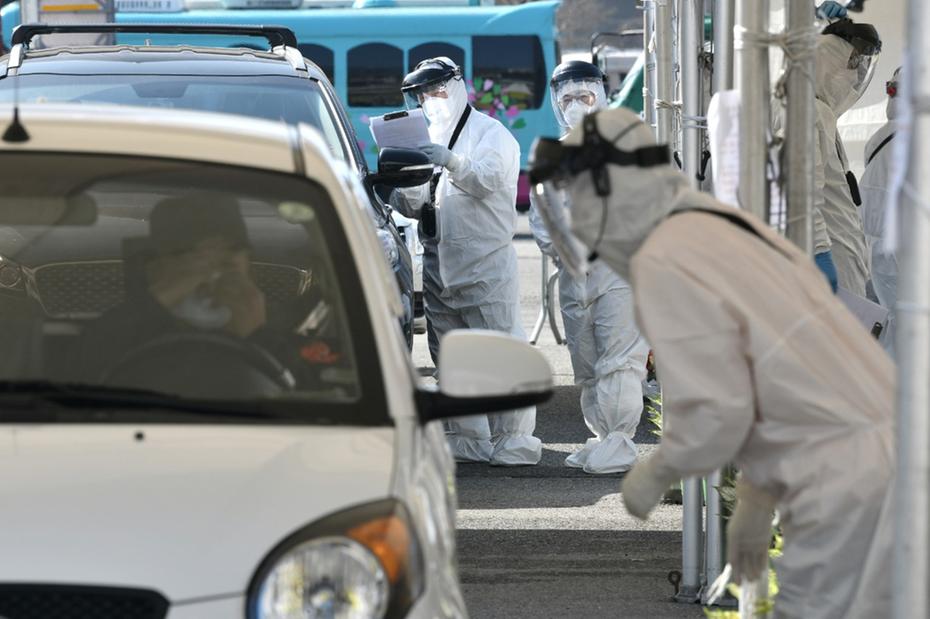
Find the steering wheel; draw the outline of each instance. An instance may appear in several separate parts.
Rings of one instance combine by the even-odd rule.
[[[153,339],[130,351],[107,369],[102,378],[104,384],[157,391],[180,396],[202,399],[251,399],[275,396],[293,390],[296,384],[291,372],[264,348],[254,343],[221,333],[192,331],[166,334]]]

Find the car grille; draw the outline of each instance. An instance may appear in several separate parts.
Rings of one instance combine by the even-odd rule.
[[[160,593],[149,590],[57,585],[0,585],[0,618],[9,619],[163,619],[167,614],[169,603]]]
[[[48,264],[35,270],[34,275],[35,284],[39,298],[46,312],[52,317],[85,316],[97,315],[119,304],[124,299],[124,287],[123,264],[118,261]]]
[[[121,260],[48,264],[33,270],[34,291],[48,315],[55,318],[76,318],[97,316],[122,302],[125,295],[123,265]],[[271,304],[286,303],[301,293],[310,280],[307,272],[294,267],[264,263],[253,263],[252,270],[256,283]]]

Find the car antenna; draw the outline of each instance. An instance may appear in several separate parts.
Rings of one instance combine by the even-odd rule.
[[[14,81],[13,88],[13,118],[11,122],[7,127],[2,136],[3,141],[9,143],[21,143],[29,141],[30,136],[21,122],[19,116],[19,73],[17,69],[17,73],[13,77]]]

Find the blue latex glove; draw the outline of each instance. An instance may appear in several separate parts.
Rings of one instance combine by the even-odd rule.
[[[817,13],[819,17],[827,19],[842,18],[847,16],[847,10],[845,6],[832,0],[827,0],[820,5],[817,9]]]
[[[831,251],[827,251],[819,254],[816,254],[814,258],[817,266],[827,279],[834,293],[836,293],[838,288],[838,278],[835,264],[833,260]]]
[[[426,154],[429,158],[432,164],[443,167],[448,167],[453,158],[453,154],[451,150],[442,145],[434,143],[421,148],[422,152]]]

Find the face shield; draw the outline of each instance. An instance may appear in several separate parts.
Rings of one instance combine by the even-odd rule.
[[[849,110],[864,94],[870,84],[879,60],[882,44],[877,32],[874,27],[868,24],[857,24],[847,18],[833,23],[823,30],[824,36],[818,46],[817,62],[818,66],[818,96],[830,105],[838,116]]]
[[[854,83],[852,89],[855,95],[856,102],[864,95],[870,84],[877,66],[880,53],[877,51],[872,54],[866,54],[855,48],[850,55],[847,62],[847,69],[854,73]]]
[[[428,84],[412,86],[404,89],[403,92],[406,109],[411,110],[421,107],[428,99],[434,98],[448,99],[449,79]]]
[[[594,79],[577,79],[558,82],[551,89],[551,100],[554,113],[563,133],[580,124],[584,116],[598,110],[606,108],[607,102],[603,81]]]
[[[432,128],[443,131],[455,122],[467,103],[467,95],[462,78],[461,69],[447,58],[437,58],[422,61],[414,71],[406,76],[401,89],[404,96],[405,105],[408,110],[422,108]]]

